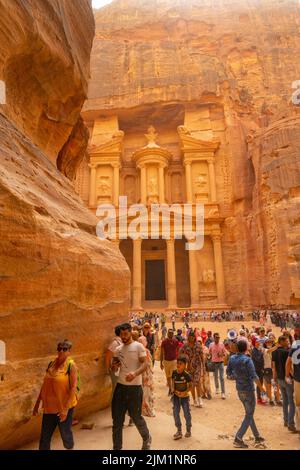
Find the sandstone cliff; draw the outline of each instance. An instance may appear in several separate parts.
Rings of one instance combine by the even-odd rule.
[[[84,107],[84,118],[88,123],[101,113],[116,114],[119,118],[120,128],[132,134],[152,124],[176,129],[177,124],[183,124],[184,112],[192,109],[199,122],[199,131],[212,130],[212,136],[219,139],[221,143],[215,162],[218,198],[222,219],[223,248],[227,303],[234,307],[268,305],[272,304],[295,307],[300,304],[300,241],[299,212],[300,162],[297,153],[299,126],[299,108],[292,103],[293,82],[300,79],[300,48],[299,37],[300,15],[299,2],[295,0],[254,0],[250,2],[237,0],[229,2],[221,0],[160,0],[155,2],[146,0],[116,0],[96,14],[96,32],[91,61],[92,78],[89,87],[89,98]],[[206,105],[210,122],[200,114]],[[179,146],[174,137],[172,144],[174,148]]]
[[[56,353],[56,341],[66,337],[74,342],[73,354],[82,374],[82,396],[78,410],[79,415],[106,406],[110,398],[110,387],[104,372],[103,352],[112,334],[112,327],[127,315],[129,280],[129,271],[124,259],[111,243],[98,240],[95,234],[96,219],[83,204],[66,175],[72,177],[78,156],[80,161],[87,136],[80,123],[80,110],[85,97],[89,72],[89,54],[95,29],[89,0],[32,0],[11,2],[0,0],[0,78],[6,81],[7,103],[0,108],[0,140],[1,156],[0,179],[0,340],[5,341],[7,350],[7,363],[0,366],[0,449],[12,448],[36,437],[39,431],[40,418],[31,418],[32,407],[37,396],[47,364]]]

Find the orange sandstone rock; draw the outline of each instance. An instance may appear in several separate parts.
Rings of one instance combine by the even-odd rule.
[[[124,132],[124,150],[122,154],[121,188],[134,201],[138,201],[139,174],[132,161],[132,154],[146,144],[144,135],[150,125],[154,125],[159,135],[158,143],[172,152],[172,160],[166,172],[166,202],[173,203],[186,201],[185,170],[177,130],[183,124],[192,137],[211,141],[215,138],[221,142],[214,161],[217,198],[220,214],[226,298],[227,305],[238,308],[274,305],[283,307],[298,308],[300,304],[300,259],[299,194],[300,182],[298,144],[299,122],[299,108],[292,103],[293,82],[300,79],[299,4],[292,0],[254,0],[250,2],[214,0],[162,0],[158,2],[143,0],[123,0],[114,2],[96,13],[96,32],[91,61],[91,78],[88,98],[83,109],[83,117],[93,131],[91,143],[99,144],[98,139],[101,132],[105,135],[104,119],[111,120],[111,136],[117,127]],[[199,259],[199,281],[201,277],[201,262],[210,264],[209,269],[214,270],[211,248],[207,244],[207,250]],[[80,181],[85,201],[88,177],[84,176]],[[88,173],[87,162],[79,177]]]
[[[0,63],[1,77],[6,79],[8,101],[0,110],[0,145],[1,155],[0,178],[0,339],[6,343],[6,364],[0,366],[0,449],[14,448],[37,437],[41,420],[30,416],[48,363],[56,354],[56,342],[62,338],[69,338],[74,344],[72,355],[79,367],[82,378],[82,395],[78,409],[78,415],[107,406],[110,399],[110,384],[104,368],[103,353],[112,335],[113,326],[127,317],[129,285],[129,270],[118,249],[113,244],[96,238],[96,219],[76,194],[72,182],[57,169],[57,158],[60,150],[65,145],[59,159],[59,166],[64,174],[71,178],[77,163],[82,158],[80,145],[75,143],[81,133],[86,137],[81,124],[74,129],[85,96],[89,71],[89,55],[93,34],[93,20],[89,0],[14,1],[1,1],[0,36]],[[73,131],[73,143],[67,139]]]

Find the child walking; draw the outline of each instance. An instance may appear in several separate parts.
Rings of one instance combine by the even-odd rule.
[[[191,421],[190,404],[189,393],[192,387],[192,383],[191,376],[186,372],[187,360],[185,356],[179,356],[177,360],[177,370],[174,371],[172,375],[172,392],[173,412],[175,423],[177,430],[176,434],[173,436],[174,440],[178,440],[183,437],[182,430],[182,425],[180,417],[180,411],[182,407],[184,416],[186,423],[186,432],[185,437],[187,438],[191,437],[191,429],[192,425]]]

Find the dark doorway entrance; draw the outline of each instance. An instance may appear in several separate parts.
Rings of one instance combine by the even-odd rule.
[[[156,300],[166,300],[165,277],[165,264],[164,260],[145,260],[145,301]]]

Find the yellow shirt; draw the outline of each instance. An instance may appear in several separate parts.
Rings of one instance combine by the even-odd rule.
[[[68,406],[68,402],[70,395],[70,388],[69,375],[67,371],[69,363],[67,359],[57,370],[55,366],[56,361],[53,361],[46,373],[42,388],[41,397],[43,404],[44,414],[55,414],[74,407],[76,406],[78,401],[76,395],[73,396],[70,404]]]

